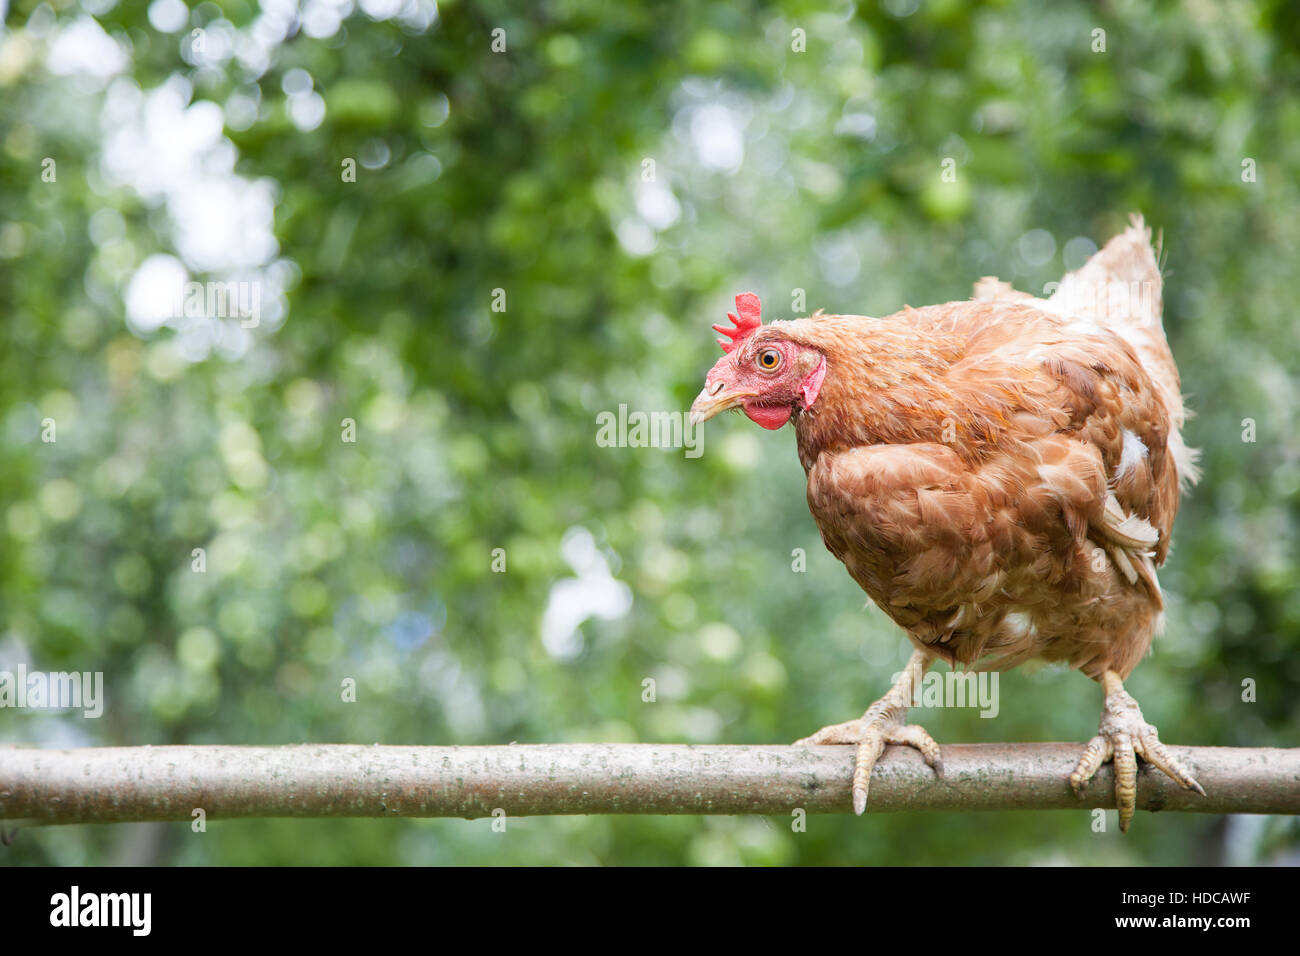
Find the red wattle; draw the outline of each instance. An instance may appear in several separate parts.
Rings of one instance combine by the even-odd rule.
[[[753,421],[766,429],[773,430],[781,428],[790,419],[792,412],[792,407],[788,405],[778,406],[765,406],[754,404],[746,404],[743,408],[744,413]]]

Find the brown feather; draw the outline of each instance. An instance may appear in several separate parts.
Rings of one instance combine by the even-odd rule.
[[[958,665],[1002,669],[1035,657],[1065,661],[1094,677],[1111,668],[1126,677],[1159,627],[1163,602],[1154,570],[1166,557],[1182,479],[1195,480],[1194,456],[1182,443],[1183,410],[1178,375],[1160,325],[1160,276],[1145,227],[1138,219],[1045,302],[989,278],[981,281],[975,300],[902,311],[885,319],[836,314],[769,324],[754,332],[755,344],[783,338],[826,356],[826,374],[816,403],[795,413],[799,455],[808,476],[808,502],[826,545],[873,600],[907,631],[913,642]],[[1135,287],[1144,289],[1139,295],[1095,295],[1099,286]]]

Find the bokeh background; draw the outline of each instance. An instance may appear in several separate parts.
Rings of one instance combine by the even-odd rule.
[[[718,353],[708,328],[743,289],[760,293],[768,316],[789,316],[799,288],[807,309],[875,314],[969,296],[972,280],[993,273],[1037,294],[1141,210],[1166,239],[1166,324],[1188,393],[1206,478],[1185,503],[1165,573],[1170,627],[1128,684],[1168,743],[1290,747],[1300,742],[1300,361],[1295,266],[1300,245],[1300,20],[1294,3],[961,4],[955,0],[629,4],[405,0],[0,2],[0,667],[105,672],[105,715],[0,710],[0,741],[42,746],[239,743],[784,742],[861,713],[905,660],[909,646],[819,543],[789,429],[768,434],[737,415],[707,423],[702,451],[598,447],[596,415],[616,409],[684,411]],[[1300,835],[1292,819],[1141,814],[1131,834],[1095,833],[1085,812],[811,817],[805,834],[782,818],[564,818],[513,820],[503,835],[485,821],[266,821],[28,830],[0,854],[0,863],[1149,864],[1295,862]],[[913,716],[941,742],[1086,740],[1096,729],[1101,693],[1081,675],[1048,666],[1005,674],[995,720],[969,709],[919,710]],[[260,323],[169,308],[181,283],[233,280],[260,290]],[[339,699],[347,677],[357,680],[357,703]]]

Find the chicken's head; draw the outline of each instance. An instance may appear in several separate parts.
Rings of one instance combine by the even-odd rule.
[[[694,401],[690,411],[691,424],[698,424],[725,410],[739,407],[752,420],[767,429],[776,429],[787,423],[795,411],[810,408],[816,400],[826,373],[826,357],[815,348],[792,340],[783,333],[782,322],[762,327],[760,300],[753,293],[744,293],[736,297],[737,313],[728,315],[733,325],[712,327],[731,340],[718,339],[726,353],[707,374],[705,387]]]

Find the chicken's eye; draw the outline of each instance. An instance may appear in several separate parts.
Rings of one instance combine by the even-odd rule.
[[[763,370],[770,371],[775,370],[781,364],[781,353],[775,349],[766,349],[759,353],[757,360],[758,364]]]

